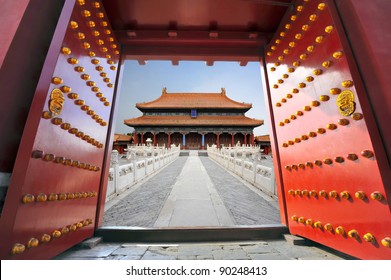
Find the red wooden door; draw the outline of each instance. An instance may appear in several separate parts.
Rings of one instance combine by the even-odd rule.
[[[356,257],[364,259],[391,259],[391,225],[389,189],[385,184],[379,159],[384,158],[384,150],[377,144],[376,151],[374,142],[379,140],[365,90],[356,69],[349,47],[331,1],[299,1],[294,9],[280,25],[280,29],[266,50],[264,69],[267,78],[271,113],[275,138],[275,149],[280,170],[280,198],[282,202],[282,216],[285,216],[291,233],[305,237]]]
[[[81,0],[75,1],[70,0],[65,2],[46,60],[34,98],[18,153],[0,222],[1,240],[0,255],[1,259],[49,259],[81,241],[93,235],[98,209],[99,190],[102,178],[105,152],[108,145],[108,126],[110,122],[114,90],[119,63],[119,49],[100,1]]]

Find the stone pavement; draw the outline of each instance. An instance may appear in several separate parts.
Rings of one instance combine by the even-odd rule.
[[[83,248],[77,245],[53,259],[57,260],[341,260],[347,258],[325,248],[311,244],[307,246],[295,246],[284,240],[272,240],[270,241],[229,242],[204,243],[155,244],[115,243],[102,243],[91,249]]]
[[[279,213],[277,201],[266,195],[227,171],[207,157],[198,157],[197,151],[190,151],[190,155],[186,157],[180,157],[175,161],[155,175],[119,197],[110,202],[110,208],[106,209],[102,225],[111,226],[166,227],[195,226],[226,226],[272,224],[280,223]]]

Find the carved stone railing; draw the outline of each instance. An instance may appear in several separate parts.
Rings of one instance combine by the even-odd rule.
[[[150,175],[172,162],[179,157],[180,150],[180,146],[173,145],[169,148],[148,146],[143,145],[141,146],[128,146],[126,154],[122,155],[119,155],[117,150],[112,150],[111,166],[109,170],[109,174],[106,198],[106,202],[110,200],[122,193]]]
[[[263,155],[259,146],[247,145],[218,148],[215,145],[207,147],[208,157],[218,163],[225,168],[239,176],[259,189],[269,195],[277,196],[277,190],[273,167],[272,160],[270,156]]]

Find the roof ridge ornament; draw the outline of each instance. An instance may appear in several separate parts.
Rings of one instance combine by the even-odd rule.
[[[167,94],[167,88],[165,87],[163,87],[162,92],[162,94]]]
[[[221,88],[221,93],[222,95],[226,95],[226,92],[225,88]]]

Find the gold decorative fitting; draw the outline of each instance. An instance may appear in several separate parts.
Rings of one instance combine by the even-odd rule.
[[[287,143],[283,143],[282,146],[282,147],[287,148],[289,145]]]
[[[336,156],[334,160],[338,163],[343,163],[344,162],[344,158],[340,156],[337,156],[337,158]]]
[[[315,42],[319,44],[323,42],[324,38],[324,36],[318,36],[315,38]]]
[[[78,5],[82,6],[85,5],[85,0],[77,0]]]
[[[306,220],[304,217],[299,217],[298,220],[299,223],[301,223],[305,224]]]
[[[380,192],[376,191],[372,193],[371,192],[371,196],[370,194],[371,199],[379,201],[383,200],[384,197]]]
[[[342,87],[348,88],[353,86],[353,81],[349,80],[346,80],[342,82]]]
[[[327,196],[327,192],[325,190],[321,190],[320,192],[319,190],[319,195],[324,198],[328,197]]]
[[[279,86],[276,84],[274,84],[273,87],[275,89],[277,89]]]
[[[366,158],[370,158],[374,157],[374,153],[372,151],[368,150],[365,150],[361,152],[361,155]]]
[[[296,67],[300,66],[301,62],[300,64],[300,61],[296,61],[291,64]]]
[[[275,42],[276,44],[280,44],[281,42],[281,40],[280,39],[276,39]]]
[[[352,231],[351,229],[348,233],[348,236],[351,238],[358,239],[359,237],[358,231],[353,229]]]
[[[335,231],[337,234],[344,236],[346,235],[346,233],[343,227],[342,226],[338,226]]]
[[[74,104],[75,102],[75,104],[80,106],[85,104],[85,101],[83,100],[77,99],[79,100],[75,100]]]
[[[381,242],[381,243],[384,247],[391,248],[391,239],[390,237],[386,237],[382,239]]]
[[[289,69],[288,67],[288,72],[291,73],[292,73],[296,70],[294,68],[290,67]]]
[[[86,23],[88,27],[92,28],[96,26],[95,22],[93,21],[87,21],[87,23]]]
[[[86,111],[90,110],[90,106],[86,105],[82,105],[81,108],[81,110]]]
[[[276,50],[276,46],[272,45],[274,46],[271,46],[271,50],[274,50],[272,51]],[[113,38],[109,38],[110,43],[111,42],[115,40]]]
[[[309,20],[312,21],[316,21],[317,17],[317,15],[316,14],[312,14],[309,16]]]
[[[297,165],[291,165],[292,169],[294,170],[298,170],[298,169]]]
[[[331,65],[332,64],[331,61],[324,61],[322,64],[323,67],[325,68],[329,68]]]
[[[39,202],[46,202],[47,200],[47,195],[43,193],[41,193],[37,195],[36,201]]]
[[[306,60],[308,56],[305,52],[304,54],[302,54],[299,56],[301,60]]]
[[[280,84],[284,83],[284,80],[280,79],[279,78],[277,82]]]
[[[54,230],[52,233],[52,237],[55,238],[59,238],[63,235],[62,234],[59,230]]]
[[[61,230],[62,235],[64,235],[68,234],[70,230],[69,229],[68,227],[63,227]]]
[[[332,198],[337,198],[338,196],[338,192],[334,190],[329,192],[329,196]]]
[[[82,12],[82,16],[85,17],[90,17],[91,16],[91,12],[87,10],[83,10]]]
[[[306,81],[309,82],[311,82],[315,79],[311,76],[307,76],[309,77],[306,77]]]
[[[285,49],[284,48],[283,53],[287,55],[288,53],[289,55],[290,51],[289,49]]]
[[[319,221],[318,221],[314,223],[314,227],[320,229],[322,228],[322,223]]]
[[[348,116],[352,114],[355,110],[355,104],[354,100],[355,100],[353,92],[349,90],[343,90],[339,95],[336,100],[338,108],[339,113],[344,116]]]
[[[63,164],[65,159],[65,158],[60,156],[56,156],[54,160],[55,163],[59,164]]]
[[[83,42],[82,46],[84,49],[88,49],[92,46],[87,42]]]
[[[291,167],[287,165],[286,167],[285,165],[285,169],[289,171],[291,171]]]
[[[30,194],[28,194],[24,196],[23,195],[22,202],[25,204],[31,203],[35,201],[35,199],[34,195]]]
[[[318,135],[314,132],[309,132],[308,135],[309,137],[313,137],[312,138],[317,136]]]
[[[43,157],[43,151],[39,150],[36,150],[32,151],[31,157],[35,159],[39,159]]]
[[[345,126],[349,124],[350,123],[348,119],[339,119],[338,122],[339,125]]]
[[[301,37],[304,36],[300,33],[297,33],[295,36],[295,39],[299,40],[303,38]]]
[[[294,141],[296,143],[300,143],[301,141],[301,139],[299,138],[295,138]],[[299,163],[299,167],[302,167],[300,165]],[[302,165],[303,167],[305,166],[303,165]]]
[[[16,254],[20,254],[24,252],[25,250],[25,245],[19,243],[15,243],[12,248],[11,250],[11,254],[15,255]]]
[[[294,190],[292,189],[291,188],[288,192],[288,194],[294,196],[295,194]]]
[[[309,226],[313,226],[313,220],[311,219],[307,219],[305,223],[305,224]]]
[[[296,114],[298,116],[302,116],[305,114],[301,111],[297,111]]]
[[[87,80],[86,85],[92,87],[96,85],[97,84],[93,81],[88,81]]]
[[[101,71],[102,71],[105,69],[101,66],[97,66],[95,69],[100,72]]]
[[[108,48],[104,47],[103,47],[99,49],[103,52],[108,52]],[[110,55],[106,55],[106,57],[110,58],[111,56]]]
[[[355,196],[357,199],[364,200],[366,198],[366,194],[362,191],[357,191],[355,194]]]
[[[79,72],[84,72],[85,71],[84,67],[78,66],[74,68],[75,71],[81,73]]]
[[[80,222],[76,224],[77,228],[82,228],[83,227],[83,223]]]
[[[47,243],[50,242],[51,238],[51,236],[47,234],[43,234],[41,238],[41,242],[43,243]]]
[[[320,106],[320,102],[315,100],[316,101],[312,101],[311,104],[311,106],[316,107]]]
[[[283,74],[283,78],[285,79],[289,78],[289,75],[287,74]]]
[[[303,139],[304,141],[309,139],[310,138],[306,135],[302,135],[301,137],[302,141]]]
[[[296,15],[292,15],[290,18],[291,21],[295,21],[297,18],[297,16]]]
[[[99,92],[100,90],[100,88],[98,87],[93,87],[90,89],[94,92]]]
[[[353,113],[351,116],[353,120],[357,120],[355,121],[363,119],[363,115],[360,113]]]
[[[295,47],[296,43],[294,41],[291,41],[291,43],[290,41],[288,45],[290,45],[288,46],[292,48]]]
[[[323,128],[318,128],[317,131],[317,133],[322,134],[326,133],[326,130]]]
[[[277,69],[275,67],[271,67],[270,70],[272,72],[273,72]]]
[[[309,195],[309,191],[307,190],[303,190],[302,193],[302,195],[308,197]]]
[[[343,52],[342,51],[338,51],[333,53],[333,58],[338,59],[339,59],[343,56]]]
[[[328,158],[327,158],[323,160],[323,164],[324,163],[328,165],[332,164],[333,163],[332,159]]]
[[[99,18],[104,18],[104,13],[100,12],[95,15]]]
[[[104,43],[104,41],[100,39],[95,42],[99,45],[103,45]]]
[[[326,6],[326,4],[325,3],[321,3],[317,5],[319,6],[317,8],[320,10],[324,10]]]
[[[290,145],[294,145],[294,141],[289,140],[288,143]],[[293,167],[293,169],[294,169],[294,168]]]
[[[350,199],[351,196],[350,195],[348,191],[344,191],[340,193],[341,198],[346,199]]]
[[[310,26],[306,24],[302,26],[302,30],[304,31],[308,31],[309,27]]]
[[[67,60],[69,64],[73,64],[73,65],[78,63],[78,60],[77,59],[72,57],[73,58],[68,58],[68,60]]]
[[[79,77],[81,77],[81,79],[85,80],[89,80],[90,79],[90,75],[86,74],[83,74]]]
[[[53,77],[52,79],[52,83],[56,85],[62,84],[63,83],[63,79],[59,77]]]
[[[375,236],[374,238],[373,234],[369,233],[365,233],[367,234],[364,234],[363,239],[367,242],[371,243],[375,241]]]
[[[327,26],[325,29],[326,34],[327,33],[331,33],[333,30],[334,29],[332,25],[329,25],[331,26]]]
[[[100,8],[100,3],[98,2],[93,2],[92,5],[94,8]]]
[[[338,88],[331,88],[330,90],[330,94],[335,95],[342,93],[340,92],[342,91]]]
[[[324,225],[324,229],[330,232],[334,231],[333,230],[333,226],[329,223],[328,223]]]
[[[286,103],[287,101],[284,97],[283,99],[282,97],[281,102]]]
[[[318,195],[316,191],[315,190],[311,190],[310,192],[310,196],[313,197],[317,197]],[[311,165],[312,167],[312,162]]]
[[[88,54],[90,57],[95,57],[96,56],[95,52],[91,51],[89,51]]]
[[[280,62],[276,62],[275,61],[274,66],[276,66],[276,67],[280,65]]]
[[[319,69],[315,69],[314,71],[313,69],[313,74],[317,76],[321,75],[323,72],[323,70]]]
[[[279,126],[284,126],[285,125],[284,122],[279,122]]]
[[[313,52],[315,48],[315,46],[311,45],[307,47],[307,51],[309,52]]]
[[[78,23],[75,21],[70,21],[69,26],[70,24],[70,28],[75,29],[79,28],[78,27]]]
[[[53,161],[55,159],[55,155],[53,154],[45,154],[43,158],[44,161]]]
[[[58,195],[54,193],[50,193],[52,194],[49,194],[48,199],[48,201],[54,201],[58,200]]]
[[[306,86],[306,84],[304,83],[299,83],[298,86],[300,88],[305,88]]]
[[[87,113],[89,115],[93,115],[96,113],[92,110],[88,110]]]
[[[69,93],[68,96],[68,98],[72,99],[76,99],[80,96],[76,93]]]
[[[295,89],[292,89],[292,93],[296,93],[295,94],[299,93],[299,90],[297,88],[293,88]]]
[[[92,59],[91,62],[93,64],[98,64],[101,62],[97,59]]]
[[[309,106],[304,106],[303,109],[305,111],[311,111],[311,107]]]
[[[327,101],[331,98],[327,95],[322,95],[318,98],[323,102]]]
[[[282,55],[278,57],[279,62],[280,61],[284,60],[284,56]]]
[[[298,12],[302,12],[304,10],[304,6],[300,5],[299,6],[298,5],[296,9]]]
[[[328,124],[327,123],[326,128],[330,130],[334,130],[338,127],[336,126],[338,125],[334,124],[330,123],[332,124]]]
[[[42,113],[42,117],[45,119],[51,119],[53,117],[51,113],[49,111],[45,111]]]
[[[107,98],[105,97],[103,97],[99,99],[101,100],[99,101],[103,102],[107,101]]]
[[[65,130],[67,130],[71,128],[71,125],[68,123],[62,123],[60,127]]]
[[[77,32],[75,35],[76,38],[80,40],[86,39],[85,38],[85,34],[81,32]]]
[[[295,215],[294,215],[290,218],[294,221],[298,221],[298,217]]]
[[[271,56],[273,54],[271,53],[273,52],[270,51],[266,52],[267,57],[268,56]]]
[[[100,116],[96,114],[92,116],[92,119],[97,120],[99,117]]]

